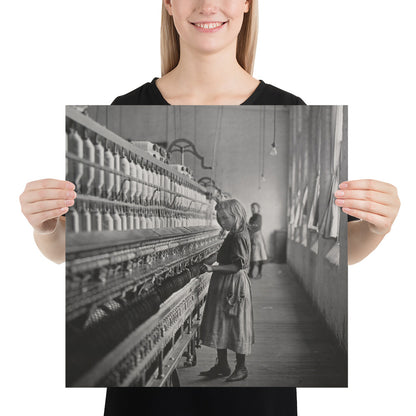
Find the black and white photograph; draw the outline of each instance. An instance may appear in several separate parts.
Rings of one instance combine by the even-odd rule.
[[[348,386],[347,285],[347,217],[334,203],[334,193],[347,175],[347,142],[348,110],[347,106],[246,106],[66,106],[66,179],[75,184],[76,201],[66,215],[66,386],[73,387],[342,387]]]

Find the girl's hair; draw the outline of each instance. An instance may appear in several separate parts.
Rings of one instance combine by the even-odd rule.
[[[217,203],[215,207],[216,211],[224,211],[236,218],[236,222],[231,232],[237,232],[242,230],[247,226],[247,222],[246,212],[242,204],[236,199],[227,199],[229,200],[224,200]]]
[[[255,202],[254,201],[251,205],[251,207],[257,206],[258,210],[260,211],[261,208],[259,203]]]
[[[258,0],[250,0],[250,5],[249,10],[244,16],[242,26],[238,36],[236,56],[238,62],[241,67],[249,73],[253,74],[254,63],[258,33]],[[166,9],[162,1],[161,32],[161,72],[162,76],[174,69],[179,63],[180,52],[179,35],[174,25],[173,19]]]

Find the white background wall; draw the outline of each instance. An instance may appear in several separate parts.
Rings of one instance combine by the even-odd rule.
[[[414,385],[416,343],[413,333],[415,311],[414,230],[414,205],[416,198],[413,191],[415,88],[414,39],[416,35],[411,0],[385,1],[298,0],[289,2],[261,2],[261,24],[255,76],[299,95],[309,104],[349,104],[350,179],[373,177],[397,185],[402,202],[401,211],[392,231],[369,258],[349,269],[349,348],[349,389],[298,389],[299,415],[344,416],[354,414],[415,414]],[[30,228],[20,212],[18,198],[27,181],[45,177],[64,178],[64,104],[109,104],[113,98],[146,82],[159,73],[159,2],[141,0],[114,2],[99,0],[63,2],[22,0],[3,5],[0,32],[2,41],[1,114],[2,149],[1,178],[2,187],[1,228],[3,238],[0,311],[2,336],[0,360],[2,371],[0,413],[8,415],[21,415],[31,412],[45,415],[102,416],[105,393],[104,389],[64,389],[64,265],[56,266],[38,254]]]

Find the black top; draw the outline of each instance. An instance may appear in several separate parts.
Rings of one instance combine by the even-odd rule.
[[[104,416],[137,416],[141,415],[162,416],[269,416],[297,416],[296,388],[271,388],[239,387],[215,388],[211,387],[195,388],[188,387],[170,388],[108,388]]]
[[[264,416],[268,415],[283,416],[297,416],[297,403],[296,388],[273,388],[239,387],[217,388],[208,387],[200,388],[182,387],[178,388],[108,388],[107,393],[104,416],[136,416],[140,414],[150,414],[154,416],[202,416],[206,415],[225,416]],[[306,105],[302,99],[292,94],[260,81],[259,85],[253,93],[242,105]],[[156,85],[156,77],[151,82],[145,84],[129,93],[118,97],[113,101],[111,105],[170,105],[161,94]],[[347,220],[354,220],[352,216]]]
[[[248,99],[243,102],[242,105],[305,105],[304,101],[300,98],[292,94],[264,82],[261,79],[258,86]],[[126,94],[118,97],[112,102],[112,105],[169,105],[160,92],[156,85],[156,80],[159,78],[154,78],[153,80]]]

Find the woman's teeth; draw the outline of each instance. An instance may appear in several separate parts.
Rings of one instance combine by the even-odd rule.
[[[224,24],[225,22],[224,23],[220,22],[215,22],[217,23],[194,23],[194,25],[200,28],[207,29],[213,29],[218,27]]]

